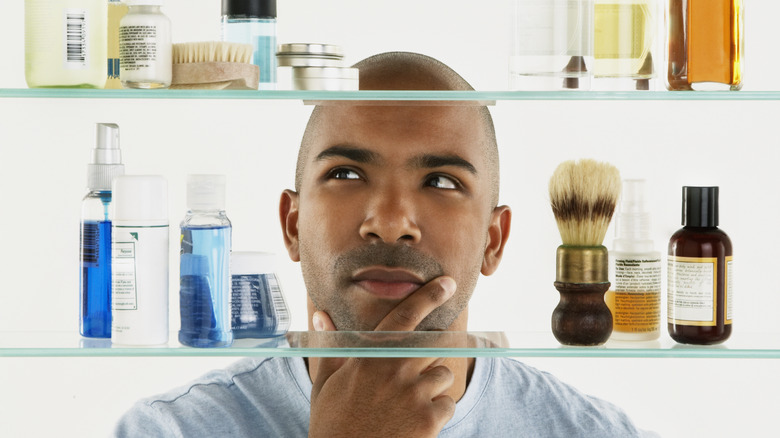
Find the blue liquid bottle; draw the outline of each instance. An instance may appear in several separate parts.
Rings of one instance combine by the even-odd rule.
[[[185,345],[195,347],[224,347],[232,345],[230,285],[230,259],[232,226],[224,211],[225,199],[225,177],[221,175],[189,175],[187,185],[187,202],[189,210],[181,224],[180,285],[180,305],[181,327],[178,340]]]
[[[88,165],[88,192],[82,202],[80,245],[80,334],[85,337],[94,338],[111,338],[111,259],[112,255],[111,242],[111,219],[109,215],[109,209],[112,199],[111,182],[114,177],[124,174],[124,167],[121,163],[121,152],[119,148],[119,129],[116,124],[98,123],[97,128],[97,143],[92,152],[93,156],[92,163]]]
[[[272,90],[276,88],[276,72],[277,68],[276,49],[276,0],[222,0],[222,41],[250,44],[253,46],[253,55],[252,62],[260,68],[259,90]]]

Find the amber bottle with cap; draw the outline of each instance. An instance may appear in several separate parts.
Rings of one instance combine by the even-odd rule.
[[[718,187],[682,187],[682,222],[683,228],[674,233],[670,239],[668,249],[668,330],[671,337],[679,343],[696,344],[717,344],[725,341],[730,336],[732,328],[733,289],[732,285],[733,279],[732,244],[726,233],[719,229]]]

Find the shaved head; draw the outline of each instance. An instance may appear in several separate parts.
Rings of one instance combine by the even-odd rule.
[[[457,73],[445,64],[433,58],[421,54],[406,52],[389,52],[372,56],[361,61],[354,65],[359,71],[360,77],[359,81],[361,90],[431,90],[472,91],[473,87]],[[483,141],[480,145],[489,168],[491,208],[496,206],[498,202],[499,178],[499,165],[497,145],[492,117],[486,106],[473,106],[474,116],[479,118],[484,131]],[[295,191],[300,192],[301,184],[312,143],[316,141],[319,134],[324,112],[328,111],[328,107],[318,105],[313,110],[305,131],[298,156],[295,181]]]

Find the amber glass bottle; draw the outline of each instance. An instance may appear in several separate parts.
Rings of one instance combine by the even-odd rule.
[[[732,244],[727,234],[718,228],[718,187],[683,187],[682,198],[682,223],[684,227],[673,234],[668,245],[668,332],[676,342],[692,344],[718,344],[729,338],[732,328],[732,285],[733,279]]]
[[[667,59],[668,63],[667,86],[668,90],[738,90],[742,88],[742,60],[744,48],[743,0],[668,0],[667,17]]]

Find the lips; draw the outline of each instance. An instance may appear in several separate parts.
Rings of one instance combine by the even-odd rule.
[[[403,299],[418,289],[424,284],[424,280],[418,276],[404,269],[392,268],[373,267],[361,270],[354,276],[352,281],[367,292],[381,299],[396,300]]]

